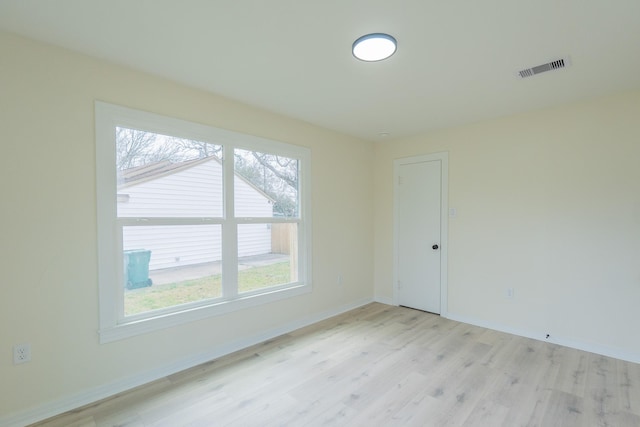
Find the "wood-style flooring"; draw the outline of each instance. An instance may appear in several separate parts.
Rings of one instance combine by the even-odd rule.
[[[640,426],[640,365],[456,322],[423,312],[374,303],[333,318],[174,375],[36,425],[41,427],[116,426],[261,426],[480,426],[581,426]]]

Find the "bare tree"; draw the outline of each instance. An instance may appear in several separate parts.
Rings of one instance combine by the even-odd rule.
[[[126,128],[117,127],[116,132],[116,148],[117,156],[116,165],[118,170],[124,170],[143,165],[162,161],[181,162],[215,155],[220,157],[222,147],[211,143],[161,135],[155,133]]]
[[[285,157],[260,153],[253,151],[252,154],[257,161],[266,168],[270,170],[276,177],[286,182],[292,188],[297,189],[298,185],[297,160]]]
[[[298,215],[298,163],[297,159],[252,151],[236,150],[235,155],[235,170],[274,200],[274,214],[290,217]]]
[[[223,146],[200,141],[156,134],[156,133],[127,128],[117,127],[116,134],[117,169],[121,171],[136,167],[163,161],[168,161],[174,163],[214,156],[221,160]],[[296,216],[298,212],[298,159],[253,151],[237,149],[234,154],[234,170],[274,200],[274,214],[286,216]]]
[[[182,138],[170,137],[169,139],[170,143],[180,148],[178,150],[182,157],[181,161],[214,156],[221,158],[222,152],[222,146],[206,142]]]
[[[116,165],[118,170],[124,170],[144,164],[148,153],[151,146],[155,144],[157,135],[153,133],[145,132],[133,129],[118,127],[116,129]]]

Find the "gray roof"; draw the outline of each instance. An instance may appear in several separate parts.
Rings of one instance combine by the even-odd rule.
[[[118,190],[124,189],[135,185],[165,177],[207,162],[213,160],[221,164],[221,160],[214,156],[207,157],[180,162],[173,162],[166,160],[135,167],[124,170],[118,172]],[[276,201],[258,187],[248,180],[241,174],[234,172],[235,176],[242,180],[272,202]]]
[[[214,159],[220,163],[219,159],[213,156],[180,162],[173,162],[166,160],[126,169],[118,172],[119,178],[119,188],[124,188],[144,182],[156,179],[173,174],[206,162]]]

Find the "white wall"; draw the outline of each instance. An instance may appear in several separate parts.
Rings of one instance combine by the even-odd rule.
[[[118,194],[129,196],[118,200],[117,208],[119,217],[223,217],[222,188],[222,167],[218,161],[212,159],[188,168],[167,175],[118,188]],[[267,200],[260,194],[254,190],[252,194],[261,198],[268,204]],[[235,179],[236,183],[241,180]]]
[[[46,414],[61,408],[59,404],[100,397],[113,385],[120,386],[198,361],[198,357],[235,347],[277,331],[372,299],[373,225],[371,215],[373,199],[372,174],[373,148],[370,144],[151,76],[0,32],[0,125],[2,146],[0,192],[2,196],[0,254],[2,265],[0,281],[0,424],[31,414]],[[102,101],[312,148],[313,293],[102,345],[98,341],[98,292],[97,277],[94,100]],[[33,360],[28,364],[12,365],[12,344],[31,342]],[[337,275],[343,276],[343,285],[337,285]]]
[[[117,208],[119,217],[223,217],[222,186],[222,167],[218,161],[212,159],[165,176],[120,188],[118,194],[122,196],[118,201]],[[151,251],[150,270],[183,266],[222,260],[221,235],[221,227],[217,225],[194,225],[192,226],[135,226],[125,228],[123,240],[124,250],[145,249]],[[238,216],[272,217],[273,213],[273,204],[269,198],[236,175],[234,181],[236,211]],[[238,228],[238,256],[242,257],[271,253],[271,229],[265,224],[249,224]]]
[[[220,224],[211,224],[205,225],[199,224],[197,225],[163,226],[132,226],[124,227],[123,234],[123,247],[125,251],[132,250],[144,250],[151,251],[149,263],[149,269],[154,270],[214,262],[222,260],[222,229]]]
[[[449,151],[449,206],[457,208],[457,218],[449,218],[448,313],[454,318],[542,339],[547,333],[557,342],[640,362],[640,342],[635,331],[640,323],[640,130],[640,91],[461,127],[403,140],[377,144],[375,151],[375,293],[377,299],[388,301],[392,299],[393,221],[392,172],[393,158]],[[515,288],[515,298],[505,299],[506,288]]]

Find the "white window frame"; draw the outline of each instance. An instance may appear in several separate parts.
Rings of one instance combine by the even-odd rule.
[[[99,304],[99,332],[101,344],[140,334],[287,298],[312,292],[311,276],[311,151],[307,148],[270,140],[102,102],[96,100],[95,107],[98,264]],[[220,218],[205,218],[205,224],[221,224],[222,230],[224,297],[213,300],[205,300],[127,317],[123,313],[124,286],[122,282],[123,272],[121,230],[124,225],[138,225],[135,219],[117,218],[116,139],[116,127],[125,127],[223,145],[223,172],[224,216]],[[234,213],[234,149],[251,150],[299,159],[299,196],[300,210],[298,218],[235,218]],[[243,223],[298,223],[298,281],[291,284],[267,288],[255,292],[237,294],[237,226]],[[144,218],[145,224],[169,225],[180,224],[181,220]]]

